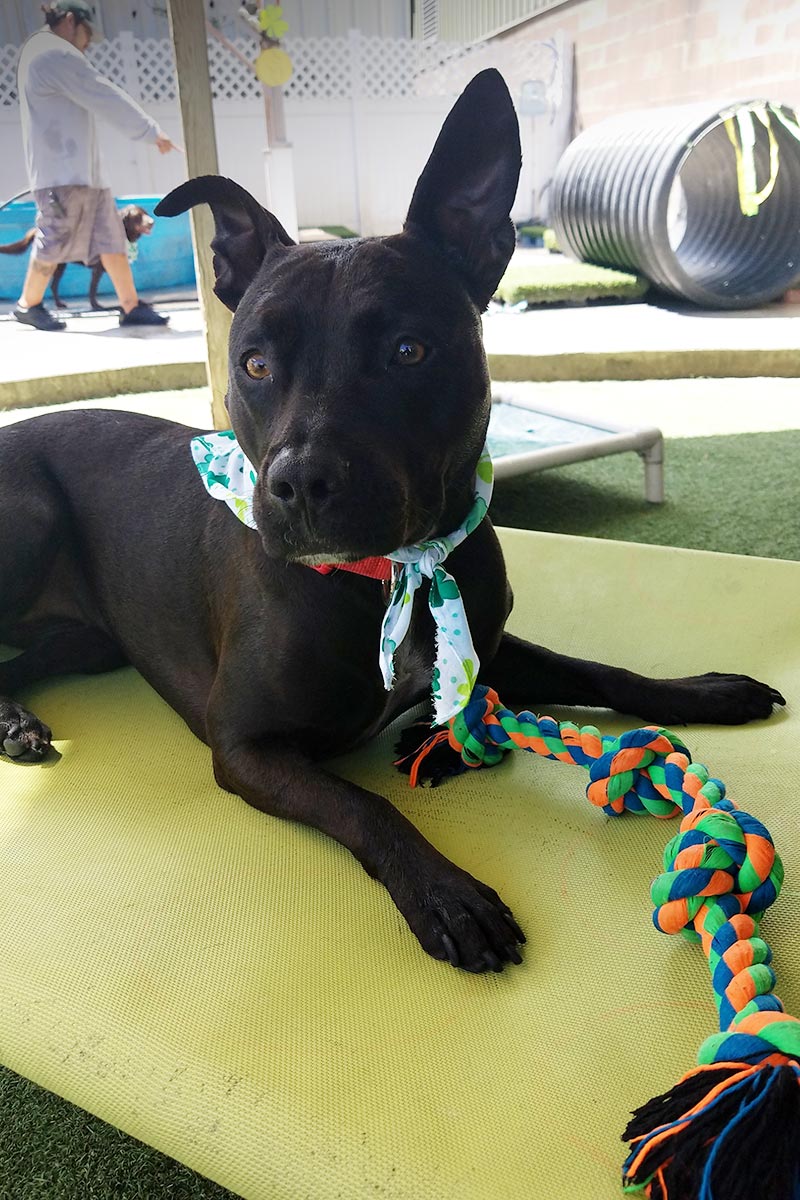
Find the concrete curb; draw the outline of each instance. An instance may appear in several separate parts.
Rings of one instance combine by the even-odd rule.
[[[31,407],[144,392],[163,391],[204,386],[208,383],[205,362],[178,362],[174,363],[140,364],[121,368],[20,380],[0,381],[0,409]]]
[[[497,382],[516,381],[548,382],[567,381],[624,381],[707,377],[712,378],[746,378],[767,376],[790,377],[800,375],[800,348],[772,348],[768,349],[712,349],[591,353],[576,353],[545,355],[488,353],[490,377]]]
[[[662,380],[705,377],[709,378],[800,377],[800,348],[772,348],[768,349],[716,349],[552,354],[488,354],[490,375],[494,381],[575,382]],[[185,362],[138,364],[122,368],[18,380],[0,381],[0,409],[28,407],[120,395],[198,387],[207,384],[205,362]]]

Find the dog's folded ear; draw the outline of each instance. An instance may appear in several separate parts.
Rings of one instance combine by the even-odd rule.
[[[435,243],[463,278],[474,301],[482,310],[488,304],[514,250],[515,232],[509,216],[516,192],[522,160],[517,117],[505,82],[495,69],[486,69],[474,77],[449,113],[413,194],[404,228]]]
[[[211,244],[216,281],[214,292],[230,310],[235,310],[245,291],[257,273],[268,251],[278,245],[287,247],[295,244],[275,217],[261,206],[245,189],[228,178],[214,175],[198,176],[182,184],[169,193],[159,202],[154,211],[157,216],[175,216],[199,204],[207,203],[212,210],[216,232]]]

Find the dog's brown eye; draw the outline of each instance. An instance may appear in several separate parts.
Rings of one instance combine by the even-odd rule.
[[[392,359],[392,363],[403,365],[415,365],[423,361],[427,353],[427,348],[420,342],[411,338],[401,338],[397,344]]]
[[[270,379],[272,374],[266,361],[262,355],[257,353],[251,353],[244,362],[244,368],[249,377],[256,380]]]

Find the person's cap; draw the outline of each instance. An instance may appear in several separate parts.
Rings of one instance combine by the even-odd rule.
[[[96,17],[94,8],[84,0],[53,0],[46,7],[50,12],[64,15],[71,13],[75,16],[76,20],[86,25],[92,30],[93,40],[100,40],[101,38],[95,28]]]

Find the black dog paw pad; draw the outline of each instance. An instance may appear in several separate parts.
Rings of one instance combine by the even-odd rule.
[[[9,759],[18,762],[41,762],[46,756],[50,748],[51,730],[34,715],[13,702],[5,701],[0,704],[0,753]]]
[[[21,757],[29,748],[25,743],[11,738],[6,738],[3,743],[3,750],[6,755],[11,758]]]

